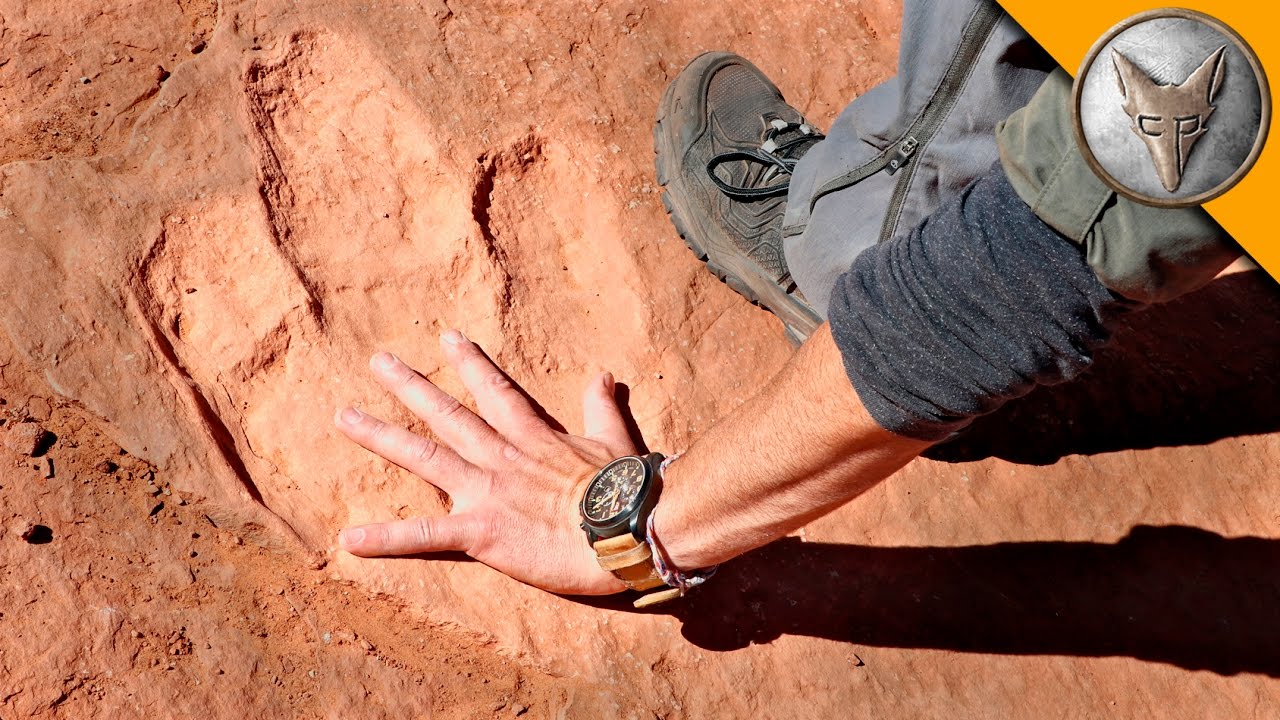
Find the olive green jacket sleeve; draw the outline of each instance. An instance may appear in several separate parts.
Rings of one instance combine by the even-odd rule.
[[[1060,69],[1050,75],[1028,105],[997,125],[997,141],[1001,162],[1015,191],[1040,219],[1066,237],[1084,245],[1088,262],[1103,284],[1117,294],[1136,301],[1150,303],[1166,301],[1204,285],[1241,254],[1240,248],[1202,208],[1164,209],[1143,205],[1118,196],[1093,173],[1075,143],[1070,110],[1071,78]]]

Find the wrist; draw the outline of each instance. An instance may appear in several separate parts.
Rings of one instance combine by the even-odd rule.
[[[718,566],[714,565],[694,570],[688,570],[679,566],[671,559],[656,530],[656,506],[648,514],[645,525],[644,534],[654,568],[657,574],[666,585],[682,596],[691,589],[704,583],[714,575]],[[681,454],[677,452],[675,455],[665,458],[658,469],[659,478],[663,478],[670,466]]]
[[[684,573],[674,566],[657,540],[653,522],[653,509],[662,492],[662,471],[668,462],[658,452],[643,456],[629,455],[613,460],[597,472],[584,491],[580,505],[581,526],[596,554],[597,564],[620,580],[630,589],[643,592],[654,590],[633,601],[636,607],[641,608],[682,596],[689,590],[705,581],[711,573]]]
[[[715,557],[709,550],[707,542],[711,531],[705,522],[697,523],[686,503],[688,483],[683,480],[688,476],[689,463],[683,459],[676,463],[674,456],[667,461],[663,470],[663,491],[651,515],[648,529],[660,545],[667,561],[675,569],[686,572],[711,567],[728,558]]]

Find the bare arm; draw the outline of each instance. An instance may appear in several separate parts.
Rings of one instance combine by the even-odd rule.
[[[577,501],[592,473],[614,457],[634,453],[607,374],[591,381],[585,394],[586,437],[560,434],[541,420],[524,397],[473,343],[447,332],[441,350],[476,400],[477,416],[402,363],[380,354],[370,364],[379,381],[428,424],[443,443],[433,442],[364,414],[339,413],[334,422],[348,437],[443,489],[453,498],[453,510],[447,517],[421,518],[349,528],[339,537],[342,548],[362,556],[398,555],[458,549],[519,580],[556,592],[595,594],[622,590],[620,582],[600,569],[578,524]],[[691,569],[721,562],[777,538],[849,500],[895,471],[929,444],[884,432],[866,413],[844,373],[838,350],[825,326],[810,339],[767,388],[713,428],[671,466],[656,515],[657,530],[676,566]]]
[[[767,387],[700,437],[686,454],[668,467],[663,495],[655,513],[655,531],[677,567],[692,569],[717,564],[779,538],[852,499],[895,472],[931,444],[886,432],[870,417],[847,378],[828,326],[822,325]]]

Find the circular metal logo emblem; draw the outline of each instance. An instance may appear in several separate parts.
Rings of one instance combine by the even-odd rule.
[[[1215,18],[1193,11],[1169,8],[1139,13],[1116,25],[1093,46],[1077,74],[1073,88],[1072,113],[1076,139],[1087,162],[1103,181],[1123,196],[1150,205],[1170,207],[1196,206],[1228,191],[1252,168],[1266,140],[1272,101],[1263,69],[1255,53],[1239,35]]]

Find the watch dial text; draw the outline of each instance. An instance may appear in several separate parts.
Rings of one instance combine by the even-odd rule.
[[[618,515],[629,506],[640,493],[645,475],[645,471],[642,461],[637,458],[628,458],[609,467],[596,478],[588,489],[584,504],[584,512],[588,520],[596,522],[603,522]]]

